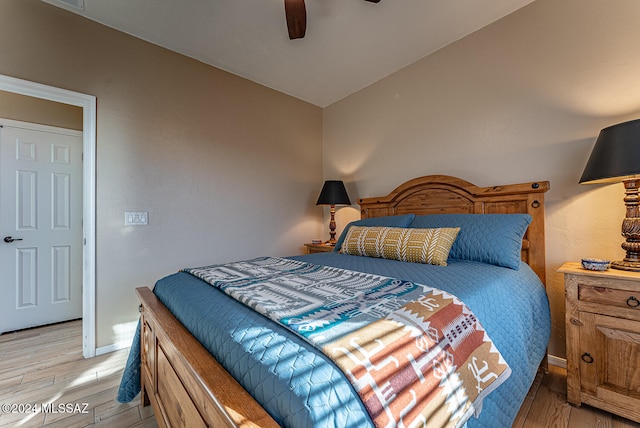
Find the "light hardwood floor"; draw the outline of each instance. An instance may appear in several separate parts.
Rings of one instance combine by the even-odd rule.
[[[0,335],[0,404],[38,404],[47,403],[80,405],[79,410],[85,410],[83,403],[87,403],[86,411],[72,414],[44,412],[29,414],[0,412],[0,427],[86,427],[101,426],[117,428],[124,427],[157,427],[151,407],[141,407],[138,398],[127,404],[120,404],[115,399],[120,379],[128,354],[127,349],[90,359],[83,359],[81,351],[81,321],[64,323]],[[640,428],[640,424],[585,406],[578,408],[566,404],[566,373],[563,369],[551,366],[548,375],[538,375],[514,423],[513,428],[545,428],[550,427],[565,428]]]
[[[539,373],[524,402],[513,425],[513,428],[540,428],[545,427],[572,428],[640,428],[640,424],[585,405],[578,407],[570,405],[566,402],[566,370],[555,366],[549,366],[549,374]]]
[[[0,408],[0,427],[99,427],[157,427],[151,407],[141,407],[138,398],[127,404],[118,403],[115,399],[120,379],[128,354],[128,349],[88,359],[82,358],[82,330],[80,320],[0,335],[0,404],[30,404],[55,403],[54,407],[71,403],[73,413],[52,412],[22,413],[7,413]]]

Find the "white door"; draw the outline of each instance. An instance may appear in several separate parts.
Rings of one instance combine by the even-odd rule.
[[[82,138],[82,132],[0,119],[0,333],[56,322],[80,318],[82,314]]]

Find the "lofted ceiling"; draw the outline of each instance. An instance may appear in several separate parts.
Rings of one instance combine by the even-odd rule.
[[[321,107],[325,107],[351,94],[532,2],[534,0],[382,0],[378,3],[361,0],[306,0],[307,25],[305,38],[289,40],[283,0],[42,0],[103,24]]]

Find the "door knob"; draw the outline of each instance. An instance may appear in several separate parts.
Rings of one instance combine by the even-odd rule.
[[[4,236],[4,242],[9,243],[16,241],[20,241],[24,239],[20,238],[14,238],[10,236],[6,236],[5,238]]]

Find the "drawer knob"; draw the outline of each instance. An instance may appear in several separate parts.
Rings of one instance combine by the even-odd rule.
[[[584,353],[581,358],[584,362],[590,364],[594,362],[594,358],[588,353]]]
[[[639,306],[640,306],[640,301],[634,296],[632,296],[628,298],[626,302],[629,307],[635,308]]]

